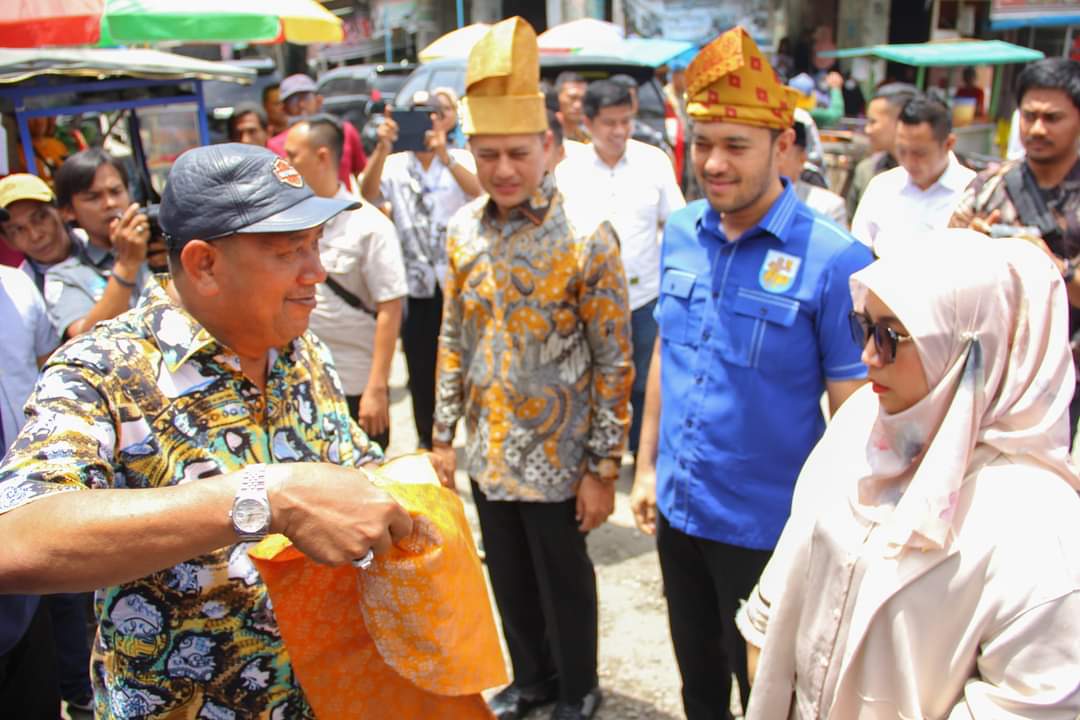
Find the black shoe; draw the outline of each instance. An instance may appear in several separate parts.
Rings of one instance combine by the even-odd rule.
[[[528,693],[512,683],[492,697],[488,704],[492,712],[498,720],[518,720],[526,715],[530,710],[553,701],[555,697],[553,693],[539,694]]]
[[[603,698],[599,687],[595,687],[587,693],[583,699],[575,703],[570,703],[559,701],[552,712],[551,720],[588,720],[593,717],[601,704]]]

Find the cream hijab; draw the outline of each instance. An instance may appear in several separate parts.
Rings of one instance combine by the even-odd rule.
[[[1068,459],[1069,436],[1068,411],[1076,379],[1068,343],[1069,311],[1064,285],[1058,271],[1039,248],[1015,239],[994,240],[969,230],[947,230],[934,233],[913,246],[899,249],[853,275],[850,280],[855,310],[862,311],[872,290],[912,334],[931,392],[911,408],[891,415],[879,410],[865,449],[870,473],[858,481],[851,499],[854,511],[884,525],[889,546],[895,554],[906,548],[938,549],[947,547],[954,533],[953,518],[961,486],[973,471],[999,454],[1025,457],[1054,471],[1079,490],[1080,480]]]

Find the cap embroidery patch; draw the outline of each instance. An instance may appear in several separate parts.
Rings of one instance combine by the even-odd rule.
[[[303,179],[299,172],[294,168],[285,160],[281,158],[277,158],[274,162],[272,169],[274,176],[282,183],[295,188],[302,188],[304,183]]]

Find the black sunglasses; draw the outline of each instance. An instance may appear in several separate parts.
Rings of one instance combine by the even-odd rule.
[[[891,328],[883,321],[874,322],[868,314],[852,310],[850,314],[850,327],[853,339],[860,347],[864,347],[867,342],[873,337],[877,353],[886,365],[894,362],[898,344],[902,341],[910,339],[910,335],[904,335]]]

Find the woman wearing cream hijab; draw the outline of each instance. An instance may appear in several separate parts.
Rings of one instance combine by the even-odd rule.
[[[871,380],[842,407],[800,474],[790,518],[775,553],[737,621],[752,650],[762,646],[747,719],[812,718],[1069,718],[1080,715],[1080,480],[1068,460],[1068,403],[1073,394],[1074,374],[1067,341],[1068,310],[1062,278],[1038,249],[1017,240],[990,240],[961,229],[934,234],[915,249],[900,249],[852,276],[853,320]]]

